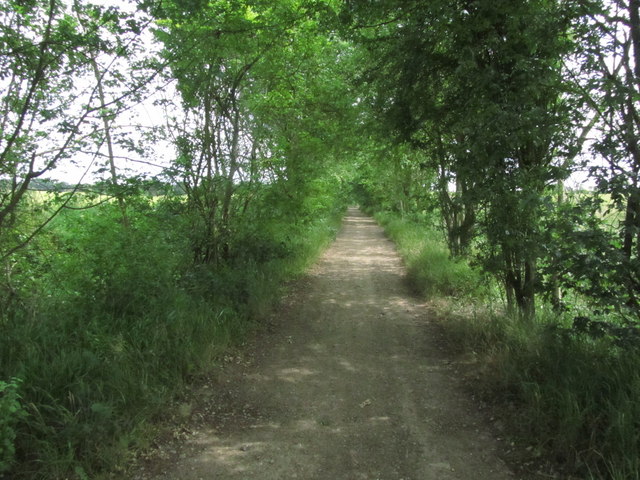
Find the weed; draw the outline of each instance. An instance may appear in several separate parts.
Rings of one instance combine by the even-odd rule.
[[[4,472],[10,469],[14,461],[15,452],[16,424],[24,418],[24,410],[17,392],[20,381],[16,378],[7,383],[0,381],[0,473]]]

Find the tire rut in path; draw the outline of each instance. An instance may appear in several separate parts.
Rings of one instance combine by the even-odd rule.
[[[163,473],[140,477],[161,480],[233,479],[382,480],[513,479],[513,475],[496,454],[498,446],[482,416],[460,387],[431,333],[425,308],[408,292],[403,279],[404,269],[394,247],[373,220],[350,208],[338,237],[275,315],[276,331],[258,339],[250,349],[251,363],[226,367],[215,382],[208,387],[213,414],[207,417],[209,422],[190,441],[177,462],[162,467]]]

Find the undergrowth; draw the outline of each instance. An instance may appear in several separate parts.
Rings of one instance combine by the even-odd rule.
[[[487,294],[483,277],[478,270],[472,268],[465,262],[452,259],[441,239],[441,233],[434,229],[425,228],[425,223],[415,219],[402,218],[396,215],[388,213],[378,213],[374,217],[384,228],[388,236],[396,243],[398,250],[405,262],[412,287],[420,294],[428,298],[437,295],[449,296],[453,297],[472,294],[481,298]]]
[[[431,299],[438,299],[440,324],[454,346],[477,360],[474,388],[502,414],[514,441],[526,455],[518,460],[522,467],[536,471],[550,467],[571,478],[629,480],[640,478],[640,369],[640,352],[635,345],[620,344],[619,339],[604,334],[596,337],[574,327],[568,313],[556,314],[547,305],[540,306],[536,319],[528,322],[509,317],[502,309],[490,304],[489,287],[478,280],[482,277],[465,263],[449,260],[442,237],[425,222],[404,219],[392,214],[379,214],[375,216],[396,243],[408,269],[411,281],[419,292]],[[461,308],[461,304],[475,305],[475,308]]]
[[[119,208],[109,202],[91,209],[65,210],[47,231],[14,258],[0,286],[0,330],[0,471],[14,479],[94,478],[101,471],[112,470],[125,462],[132,449],[147,445],[153,420],[191,378],[207,370],[226,348],[241,341],[268,307],[280,296],[282,283],[303,271],[337,232],[339,210],[310,221],[271,225],[263,218],[264,233],[260,242],[242,242],[246,232],[239,232],[233,241],[236,254],[224,264],[196,267],[191,264],[185,217],[180,211],[181,200],[139,200],[128,207],[128,227],[121,220]]]

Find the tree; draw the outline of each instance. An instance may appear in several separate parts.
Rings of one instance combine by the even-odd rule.
[[[596,181],[596,192],[581,203],[580,210],[569,212],[570,223],[559,222],[564,236],[558,242],[556,263],[551,270],[558,276],[561,283],[586,295],[599,313],[615,313],[628,321],[637,321],[640,315],[640,187],[639,183],[640,161],[638,137],[640,133],[640,113],[637,100],[640,90],[640,28],[638,1],[614,1],[577,2],[581,20],[574,25],[574,34],[579,40],[580,47],[567,68],[572,89],[589,112],[593,134],[590,140],[591,158],[590,177]]]
[[[131,68],[129,77],[114,68],[117,57],[129,59],[146,20],[137,12],[124,12],[114,8],[104,8],[76,3],[70,7],[55,0],[37,0],[32,2],[4,2],[0,11],[0,86],[3,96],[0,118],[0,178],[3,182],[0,198],[0,258],[5,259],[27,244],[67,203],[62,203],[44,219],[33,219],[26,207],[30,183],[81,155],[99,155],[101,145],[109,135],[109,123],[130,102],[141,95],[155,73]],[[119,91],[107,99],[104,87],[116,77]],[[104,65],[100,68],[97,58],[105,56]]]
[[[426,152],[439,176],[438,186],[442,215],[452,255],[468,253],[476,228],[484,234],[485,246],[479,253],[484,267],[502,279],[510,303],[530,319],[535,312],[535,294],[538,287],[537,264],[541,254],[538,245],[541,238],[540,224],[545,190],[549,184],[567,174],[558,168],[561,146],[569,144],[571,135],[566,122],[568,109],[563,97],[565,89],[561,73],[562,57],[572,49],[567,33],[571,17],[558,2],[542,0],[533,2],[482,1],[434,2],[382,2],[372,10],[355,3],[350,4],[347,14],[352,26],[360,31],[359,41],[368,48],[376,60],[367,75],[378,93],[374,105],[399,140],[409,142]]]
[[[174,11],[160,12],[158,36],[164,43],[166,57],[170,59],[171,73],[177,80],[185,117],[172,125],[179,153],[173,173],[182,179],[188,198],[187,205],[194,223],[192,230],[192,245],[195,263],[214,264],[228,260],[231,255],[233,235],[256,192],[277,189],[286,197],[290,209],[303,204],[304,195],[330,150],[325,146],[330,136],[335,136],[335,126],[340,118],[328,119],[344,111],[346,97],[329,100],[335,92],[320,91],[320,79],[329,80],[329,74],[323,68],[329,65],[328,56],[336,54],[335,44],[318,35],[320,12],[330,13],[330,7],[322,3],[290,1],[271,6],[248,2],[232,6],[224,3],[185,10],[176,4]],[[328,83],[325,87],[340,86],[339,80]]]

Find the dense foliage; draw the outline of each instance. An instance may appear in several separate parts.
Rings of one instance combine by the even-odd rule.
[[[401,2],[390,0],[381,2],[350,2],[343,15],[349,37],[364,50],[367,59],[358,79],[367,89],[371,116],[408,152],[414,168],[427,167],[432,175],[410,180],[413,188],[425,188],[437,203],[433,211],[423,206],[405,209],[396,202],[398,189],[405,188],[406,177],[393,167],[393,161],[360,171],[359,197],[370,210],[389,212],[382,216],[406,257],[413,283],[426,294],[469,295],[475,300],[481,295],[474,284],[452,290],[448,285],[466,285],[467,271],[459,271],[459,261],[467,261],[496,280],[490,297],[505,300],[505,310],[481,292],[496,311],[477,315],[486,321],[465,323],[464,341],[475,351],[485,351],[497,373],[493,390],[524,413],[513,423],[523,425],[532,451],[550,453],[570,471],[592,477],[637,478],[639,443],[632,426],[640,421],[638,413],[629,405],[639,344],[638,276],[640,271],[637,144],[640,127],[638,114],[640,31],[638,2],[556,1],[510,2],[503,1]],[[442,228],[452,261],[436,261],[432,227]],[[586,178],[594,189],[569,191],[564,185],[578,177]],[[424,232],[423,246],[413,246],[416,220]],[[387,193],[376,188],[382,180]]]
[[[280,284],[302,271],[333,235],[347,196],[345,170],[338,160],[353,136],[344,134],[355,113],[350,98],[348,44],[322,33],[332,9],[330,3],[281,2],[276,9],[257,2],[219,2],[216,6],[184,2],[140,3],[137,8],[51,1],[3,3],[1,49],[3,102],[1,146],[0,251],[3,263],[0,296],[0,472],[11,472],[12,478],[87,478],[122,465],[129,447],[145,446],[149,422],[189,379],[207,369],[226,348],[238,342],[278,296]],[[92,185],[64,185],[40,180],[50,172],[87,157]],[[167,117],[152,128],[135,122],[130,110],[159,90],[152,99]],[[167,166],[159,179],[144,180],[124,168],[131,160]],[[175,155],[162,159],[148,157],[148,141],[175,145]]]
[[[596,312],[606,311],[626,321],[638,321],[638,234],[636,197],[638,192],[637,143],[638,43],[637,6],[634,2],[540,2],[404,2],[352,3],[344,13],[350,35],[369,55],[359,79],[367,88],[372,113],[398,141],[413,148],[414,166],[426,166],[438,176],[425,187],[437,194],[438,206],[451,255],[471,257],[502,282],[509,307],[529,319],[535,316],[536,296],[551,297],[559,309],[572,307],[562,300],[562,291],[583,291]],[[585,156],[591,156],[589,173],[597,188],[596,194],[567,202],[563,182],[583,169]],[[378,198],[378,206],[387,207],[388,201]],[[395,199],[395,189],[389,188],[390,197]]]
[[[0,5],[0,329],[0,470],[22,478],[74,475],[82,479],[114,461],[116,448],[143,441],[142,428],[158,406],[227,345],[237,340],[276,294],[278,282],[297,272],[332,234],[334,221],[348,199],[377,214],[409,259],[411,277],[423,294],[472,295],[475,301],[498,305],[501,329],[527,331],[529,343],[503,333],[493,335],[508,346],[507,379],[519,401],[553,413],[536,421],[542,430],[574,432],[552,445],[558,452],[584,436],[591,442],[563,460],[581,472],[630,478],[637,462],[613,453],[620,444],[637,459],[637,440],[615,416],[616,410],[635,426],[640,417],[622,404],[631,396],[616,379],[636,363],[640,334],[640,6],[638,0],[387,0],[375,1],[299,0],[141,0],[124,4],[52,0],[7,1]],[[564,347],[577,361],[559,372],[535,355],[557,358]],[[602,381],[591,389],[580,389],[578,380],[564,394],[559,386],[567,376],[586,378],[591,374]],[[75,165],[80,183],[47,181],[48,176]],[[593,190],[569,191],[567,184],[578,176],[588,180]],[[610,369],[588,370],[586,360],[591,353]],[[147,178],[136,165],[155,169],[156,179]],[[610,413],[594,419],[596,406]],[[572,429],[556,419],[574,418]],[[619,402],[601,392],[618,392]],[[571,418],[561,408],[575,408]]]

